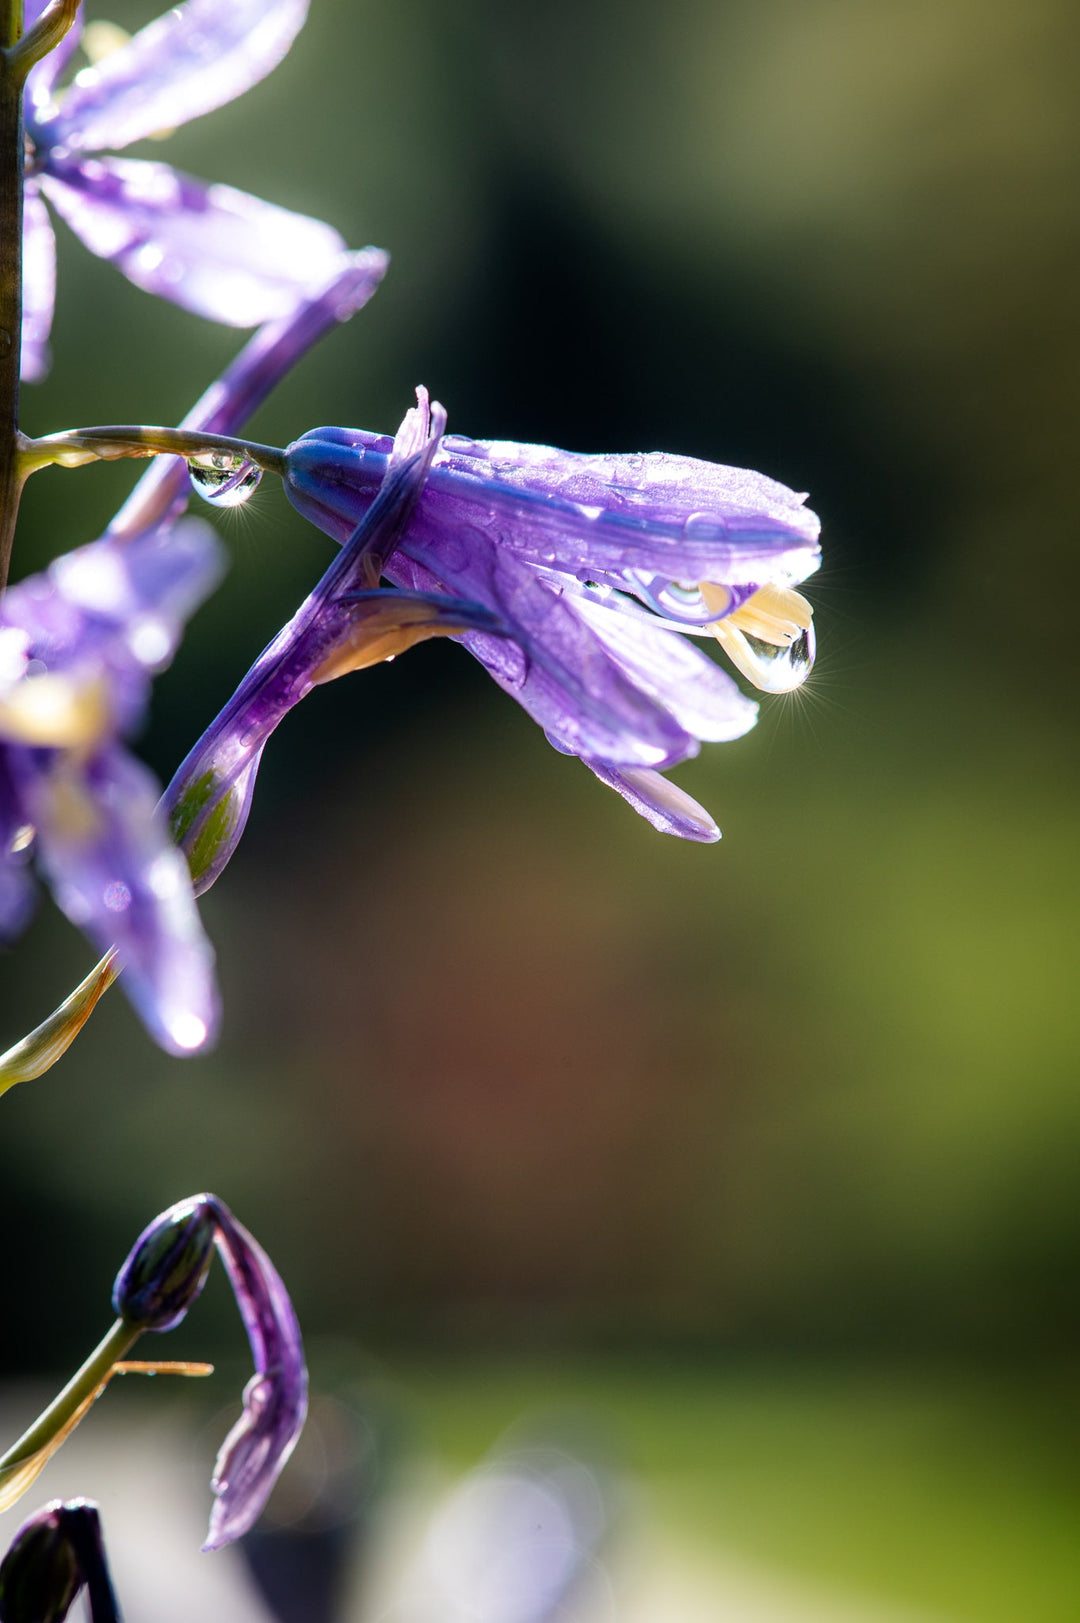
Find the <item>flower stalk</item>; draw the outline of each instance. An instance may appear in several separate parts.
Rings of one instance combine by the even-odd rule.
[[[179,455],[187,458],[218,452],[236,455],[264,470],[284,475],[286,464],[284,450],[226,435],[197,430],[144,425],[104,425],[64,431],[36,439],[17,435],[17,466],[21,480],[47,466],[79,467],[93,461],[151,457],[161,454]]]
[[[23,99],[24,70],[16,58],[16,48],[22,33],[22,0],[0,0],[0,591],[6,586],[22,482],[18,454],[19,397],[21,354],[22,293],[23,180],[24,162]]]

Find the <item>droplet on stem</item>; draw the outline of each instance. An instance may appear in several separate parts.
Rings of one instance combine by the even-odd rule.
[[[189,473],[193,489],[212,506],[235,507],[246,502],[257,487],[262,477],[262,469],[238,453],[225,450],[214,450],[188,458]]]

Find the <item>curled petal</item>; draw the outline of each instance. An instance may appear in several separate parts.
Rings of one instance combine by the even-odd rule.
[[[40,180],[43,190],[61,215],[92,252],[113,262],[137,286],[211,319],[235,326],[251,326],[283,317],[338,267],[346,244],[333,228],[220,184],[206,185],[157,162],[94,158],[79,164],[54,162]]]
[[[244,1412],[225,1440],[216,1460],[212,1488],[216,1497],[204,1550],[217,1549],[246,1533],[258,1517],[301,1432],[307,1412],[307,1376],[300,1329],[285,1287],[266,1253],[221,1201],[213,1202],[219,1225],[216,1243],[229,1277],[248,1335],[256,1372],[244,1391]]]
[[[23,237],[23,314],[21,376],[24,381],[37,382],[47,374],[50,359],[48,344],[54,311],[56,272],[56,249],[54,233],[44,204],[35,185],[29,181],[25,187]]]
[[[153,775],[118,746],[106,746],[85,763],[61,754],[13,750],[22,800],[38,832],[40,859],[62,910],[103,950],[114,944],[125,968],[124,987],[154,1039],[172,1053],[189,1053],[204,1046],[215,1035],[219,1016],[211,947],[202,931],[185,862],[169,838]]]
[[[232,100],[268,74],[286,54],[307,15],[307,0],[188,0],[151,23],[101,63],[80,73],[45,129],[51,144],[82,152],[121,148],[136,140],[182,124]]]
[[[613,767],[601,761],[585,759],[585,763],[600,780],[616,790],[642,816],[661,832],[701,843],[714,843],[721,838],[720,830],[706,810],[663,775],[655,771]]]

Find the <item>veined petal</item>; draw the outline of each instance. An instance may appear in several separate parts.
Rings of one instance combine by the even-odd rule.
[[[235,98],[267,75],[286,54],[307,15],[307,0],[190,0],[166,12],[98,65],[79,72],[54,117],[45,126],[50,142],[78,152],[118,149],[161,130],[174,128]]]
[[[495,679],[549,733],[559,738],[567,750],[641,766],[669,764],[696,752],[697,744],[673,716],[626,676],[595,633],[553,587],[521,559],[500,550],[483,532],[460,527],[440,529],[428,522],[421,502],[417,517],[385,571],[389,580],[412,589],[457,592],[490,607],[503,623],[507,635],[495,638],[476,631],[461,639]]]
[[[607,763],[583,757],[585,763],[602,782],[615,789],[642,816],[661,832],[701,843],[714,843],[721,838],[719,829],[707,811],[676,785],[657,771],[613,767]]]
[[[307,1374],[299,1325],[284,1284],[265,1252],[222,1202],[213,1201],[219,1225],[216,1241],[249,1337],[256,1373],[244,1390],[244,1413],[226,1438],[216,1460],[212,1488],[216,1497],[204,1550],[215,1550],[245,1534],[257,1519],[302,1430],[307,1410]]]
[[[706,742],[725,742],[742,736],[757,723],[758,705],[743,694],[734,680],[700,649],[677,632],[654,628],[642,619],[634,618],[579,595],[574,606],[608,648],[616,662],[640,686],[666,708],[686,730]]]
[[[730,585],[793,584],[806,578],[820,565],[819,522],[796,492],[756,472],[657,453],[623,456],[586,455],[506,442],[474,442],[450,436],[443,442],[420,507],[422,516],[435,524],[471,524],[482,528],[502,548],[544,567],[601,574],[637,570],[673,579],[722,581]],[[286,492],[301,512],[332,534],[354,522],[378,483],[389,448],[388,438],[360,430],[320,427],[290,445]]]
[[[24,197],[23,253],[23,317],[21,374],[24,381],[37,382],[47,374],[50,362],[48,343],[54,311],[56,274],[56,249],[54,233],[44,204],[34,183],[27,181]]]
[[[251,326],[282,317],[338,268],[346,243],[332,227],[220,184],[205,184],[154,161],[94,158],[80,164],[54,162],[39,182],[52,204],[92,252],[113,262],[137,286],[211,319],[235,326]]]
[[[204,1046],[216,1034],[219,1012],[213,973],[213,951],[202,930],[185,862],[169,837],[154,778],[144,766],[117,746],[106,746],[85,763],[73,754],[12,749],[10,755],[22,802],[38,834],[39,857],[61,909],[103,950],[114,944],[125,967],[123,986],[153,1037],[171,1053],[189,1053]]]

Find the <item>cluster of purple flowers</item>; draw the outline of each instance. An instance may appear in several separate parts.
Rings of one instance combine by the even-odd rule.
[[[576,756],[658,830],[697,842],[720,838],[712,817],[665,774],[708,743],[735,739],[755,724],[757,705],[693,637],[715,640],[745,678],[766,693],[798,687],[814,663],[812,610],[795,588],[819,566],[818,523],[801,496],[760,474],[665,453],[592,455],[446,434],[446,412],[420,388],[395,437],[340,427],[313,429],[279,452],[232,439],[269,390],[314,341],[371,297],[388,263],[378,249],[352,253],[332,227],[153,162],[101,155],[217,108],[262,78],[284,55],[304,21],[308,0],[187,0],[130,38],[84,26],[73,0],[26,0],[26,28],[58,35],[26,80],[22,367],[27,380],[46,373],[55,288],[55,242],[46,205],[138,286],[217,321],[261,329],[183,423],[196,487],[210,498],[237,500],[256,481],[255,453],[282,475],[290,502],[341,547],[330,566],[189,752],[165,793],[128,748],[145,717],[151,680],[174,656],[186,622],[221,574],[221,548],[207,523],[185,516],[189,469],[178,457],[159,456],[105,534],[8,590],[0,602],[0,939],[13,940],[33,909],[33,857],[63,911],[109,956],[92,994],[74,998],[0,1063],[0,1089],[41,1071],[65,1048],[112,973],[118,973],[147,1029],[171,1053],[191,1053],[212,1041],[220,1018],[211,953],[195,900],[222,872],[244,830],[262,752],[277,723],[314,687],[440,636],[458,639],[564,754]],[[173,1206],[143,1233],[117,1280],[114,1301],[123,1337],[175,1325],[199,1292],[215,1245],[223,1258],[251,1341],[257,1371],[219,1459],[208,1549],[237,1538],[252,1525],[303,1424],[307,1382],[297,1322],[277,1272],[253,1239],[214,1196]],[[0,1574],[0,1617],[30,1616],[9,1599],[49,1551],[60,1618],[83,1582],[106,1618],[111,1603],[98,1526],[84,1506],[51,1504],[25,1527]],[[89,430],[22,443],[25,469],[113,453],[123,430]],[[41,1447],[0,1458],[0,1481],[33,1479]],[[135,430],[135,451],[170,450],[178,431]],[[81,35],[89,64],[70,74]]]

